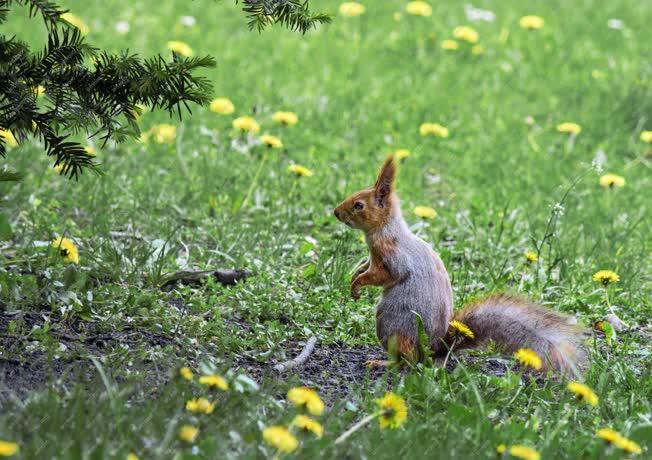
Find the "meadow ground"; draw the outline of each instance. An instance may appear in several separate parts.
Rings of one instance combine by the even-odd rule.
[[[85,174],[77,183],[61,178],[34,142],[10,150],[6,162],[27,175],[19,185],[1,185],[2,209],[14,232],[9,238],[4,222],[0,278],[0,439],[19,444],[18,458],[166,458],[266,458],[276,454],[260,435],[266,426],[289,423],[296,411],[284,398],[288,389],[301,382],[315,387],[326,400],[323,437],[300,434],[301,444],[289,457],[396,458],[495,458],[498,444],[530,446],[549,459],[635,457],[595,436],[598,429],[611,427],[641,445],[640,458],[652,455],[650,251],[651,144],[642,132],[652,130],[652,3],[623,0],[479,1],[474,4],[496,14],[492,21],[468,19],[463,2],[433,2],[430,17],[408,15],[403,1],[365,2],[366,12],[351,19],[338,14],[338,1],[316,1],[312,8],[334,13],[334,22],[302,36],[283,30],[249,32],[233,1],[93,2],[68,0],[65,5],[89,26],[88,42],[113,51],[125,49],[144,55],[165,52],[168,40],[183,40],[197,55],[214,54],[219,66],[205,75],[215,83],[215,95],[230,98],[236,111],[225,116],[199,107],[181,121],[145,111],[139,122],[144,133],[164,122],[177,127],[167,143],[164,135],[102,148],[91,139],[104,175]],[[588,327],[605,318],[611,308],[629,326],[609,340],[597,330],[590,341],[592,363],[584,379],[600,399],[595,406],[578,401],[563,379],[527,372],[496,350],[473,354],[449,372],[422,366],[398,372],[365,371],[364,360],[383,356],[374,336],[374,303],[380,291],[368,289],[357,303],[349,298],[350,271],[367,253],[359,234],[336,222],[331,209],[352,191],[371,184],[383,157],[399,148],[411,151],[401,164],[398,188],[407,222],[439,251],[452,277],[456,306],[491,291],[511,291],[572,315]],[[401,428],[380,430],[376,420],[336,446],[334,438],[376,408],[375,400],[390,388],[407,400],[408,416]],[[232,287],[212,281],[161,288],[169,275],[183,268],[226,268],[247,268],[253,275]],[[319,338],[315,354],[298,373],[278,378],[272,365],[294,355],[312,334]],[[6,28],[38,45],[44,39],[43,27],[18,8]],[[211,390],[179,377],[179,367],[188,366],[197,374],[218,372],[229,380],[230,391]],[[58,235],[73,239],[79,250],[79,264],[65,264],[49,244]],[[456,51],[441,48],[457,26],[470,25],[480,34],[477,45],[458,40]],[[186,400],[203,395],[218,403],[211,415],[185,411]],[[235,116],[252,115],[261,126],[259,134],[243,134],[231,126]],[[605,289],[591,277],[600,269],[614,270],[621,279]],[[439,123],[449,129],[449,137],[419,134],[423,122]],[[534,13],[546,21],[540,30],[521,29],[518,18]],[[271,118],[279,110],[296,112],[298,124],[284,127]],[[599,178],[609,172],[625,178],[624,186],[601,187]],[[280,137],[284,147],[271,150],[258,142],[265,132]],[[179,440],[178,431],[185,424],[201,430],[193,443]],[[435,208],[437,217],[423,220],[412,213],[415,205]],[[567,121],[581,125],[580,133],[560,132],[557,126]],[[303,178],[287,171],[295,163],[315,173]],[[527,263],[525,251],[538,253],[538,261]]]

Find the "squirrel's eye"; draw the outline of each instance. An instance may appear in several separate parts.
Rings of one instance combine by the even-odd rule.
[[[364,203],[360,201],[356,201],[354,204],[354,209],[359,210],[363,209],[364,207]]]

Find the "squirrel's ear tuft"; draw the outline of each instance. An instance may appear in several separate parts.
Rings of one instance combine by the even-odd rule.
[[[379,206],[382,207],[387,203],[387,200],[393,189],[396,175],[396,164],[394,160],[394,156],[390,155],[383,165],[379,173],[376,183],[374,187],[375,191],[375,199]]]

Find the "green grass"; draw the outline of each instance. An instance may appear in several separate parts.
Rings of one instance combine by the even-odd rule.
[[[199,54],[215,55],[219,66],[207,75],[215,83],[216,95],[229,97],[237,107],[234,116],[218,115],[199,107],[179,123],[174,144],[130,142],[97,150],[104,176],[85,175],[76,183],[60,177],[34,141],[10,151],[5,162],[27,175],[20,184],[0,189],[2,212],[10,218],[14,236],[1,247],[10,256],[0,267],[0,305],[4,306],[0,364],[43,362],[43,368],[76,359],[86,373],[78,378],[98,384],[74,385],[74,378],[49,390],[16,393],[7,376],[0,404],[0,439],[18,441],[22,458],[123,458],[132,450],[142,458],[261,458],[274,455],[261,441],[261,427],[290,421],[293,412],[282,396],[295,381],[266,380],[259,390],[245,385],[221,395],[214,415],[195,417],[183,411],[184,401],[205,391],[173,377],[180,365],[214,367],[225,374],[236,357],[247,356],[265,362],[283,355],[285,347],[315,334],[320,344],[374,345],[374,303],[380,291],[369,289],[357,303],[348,298],[349,271],[367,252],[358,235],[333,219],[332,208],[350,193],[371,183],[384,156],[400,147],[413,152],[401,165],[398,190],[408,222],[439,251],[452,277],[457,308],[472,297],[494,290],[514,291],[591,324],[608,314],[603,290],[590,278],[599,268],[617,271],[621,281],[608,289],[613,309],[631,328],[609,344],[602,337],[592,340],[593,360],[585,380],[601,398],[596,409],[575,402],[560,379],[487,375],[480,365],[459,366],[450,376],[438,369],[420,368],[353,388],[346,399],[331,400],[322,421],[327,432],[320,441],[307,437],[295,457],[335,457],[494,458],[496,444],[525,444],[536,448],[544,458],[620,458],[622,454],[595,438],[595,429],[610,425],[640,443],[648,457],[652,448],[652,374],[650,338],[650,146],[639,139],[641,130],[652,130],[652,33],[649,27],[652,5],[643,2],[615,1],[477,2],[497,13],[495,22],[476,22],[484,53],[476,57],[464,43],[456,53],[440,50],[441,39],[450,38],[455,25],[467,24],[462,3],[434,2],[431,18],[395,17],[404,1],[365,2],[368,10],[360,18],[342,18],[303,37],[283,30],[252,33],[232,2],[183,1],[165,2],[115,0],[108,15],[99,2],[70,1],[65,4],[92,28],[87,41],[114,51],[126,49],[145,56],[164,51],[167,40],[184,40]],[[374,400],[390,387],[406,398],[410,412],[404,428],[392,432],[374,426],[355,433],[342,447],[332,445],[337,435],[374,408]],[[255,275],[238,286],[178,287],[170,293],[159,290],[162,277],[186,263],[194,268],[245,267]],[[235,132],[230,123],[236,115],[255,115],[263,132],[280,136],[286,147],[271,152]],[[59,234],[73,238],[79,245],[81,265],[66,266],[37,242],[48,242]],[[45,37],[40,23],[18,10],[7,28],[36,45]],[[105,347],[61,339],[70,329],[82,334],[124,334],[130,341],[109,340]],[[626,186],[605,191],[592,164],[595,157],[606,156],[605,171],[625,176]],[[175,435],[180,423],[195,423],[203,429],[194,448],[182,445]],[[420,137],[418,127],[427,120],[448,126],[450,138]],[[270,118],[276,110],[292,110],[300,117],[296,127],[279,127]],[[545,17],[545,29],[529,32],[517,27],[524,13]],[[436,207],[438,218],[422,222],[410,212],[416,204]],[[143,131],[169,120],[164,114],[147,112],[140,120]],[[557,123],[578,122],[584,129],[575,139],[556,131]],[[310,168],[316,174],[299,180],[286,171],[295,162]],[[523,252],[541,248],[539,263],[526,267]],[[338,2],[322,1],[312,8],[337,13]],[[121,36],[113,31],[118,20],[128,20],[131,31]],[[190,29],[179,24],[180,15],[194,15],[198,24]],[[624,30],[607,28],[609,18],[622,19]],[[115,231],[139,234],[143,238],[112,238]],[[552,211],[563,200],[563,214]]]

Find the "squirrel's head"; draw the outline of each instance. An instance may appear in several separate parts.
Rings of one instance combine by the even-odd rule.
[[[396,164],[392,155],[383,164],[374,186],[354,193],[336,207],[334,213],[337,219],[349,226],[366,232],[381,228],[385,225],[392,215],[392,210],[395,205],[396,199],[394,192],[394,184],[396,173]]]

